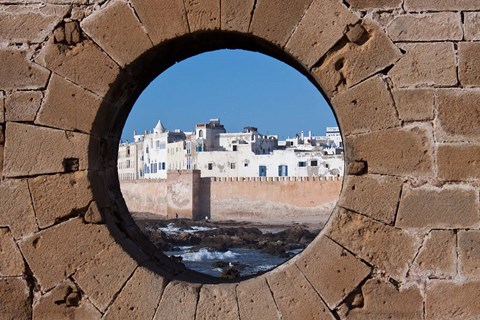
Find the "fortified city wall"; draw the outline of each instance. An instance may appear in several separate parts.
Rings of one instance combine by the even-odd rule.
[[[480,0],[42,0],[0,0],[0,315],[7,319],[170,319],[370,319],[480,319],[480,218],[479,213],[480,145]],[[226,283],[186,270],[166,258],[141,234],[129,215],[119,189],[116,162],[120,132],[134,101],[151,80],[176,62],[199,53],[220,48],[239,48],[263,52],[286,62],[305,74],[327,96],[337,116],[345,145],[346,176],[340,199],[326,228],[304,252],[277,269],[248,280]]]

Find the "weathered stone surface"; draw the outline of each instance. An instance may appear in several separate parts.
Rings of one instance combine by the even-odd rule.
[[[6,176],[22,176],[52,173],[65,172],[64,159],[79,159],[79,170],[93,169],[97,168],[98,163],[93,163],[88,156],[88,152],[97,152],[96,141],[89,136],[84,134],[64,131],[17,123],[7,123],[6,132],[4,174]]]
[[[395,127],[400,125],[390,91],[385,82],[381,77],[377,76],[367,80],[335,96],[332,100],[343,134],[348,135],[361,133]]]
[[[396,226],[404,228],[449,228],[453,229],[460,228],[477,227],[480,225],[478,192],[473,189],[464,186],[458,187],[453,186],[451,187],[438,188],[430,186],[425,186],[417,188],[405,187],[403,191],[397,217]]]
[[[268,274],[267,279],[270,288],[273,294],[275,302],[278,307],[281,314],[281,319],[285,320],[308,319],[335,319],[326,305],[317,294],[314,289],[295,265],[287,265]]]
[[[266,281],[265,277],[257,277],[257,278],[239,283],[237,287],[237,296],[240,315],[240,319],[281,319],[271,292]]]
[[[27,57],[27,52],[23,50],[9,49],[0,49],[0,61],[3,61],[0,65],[0,90],[27,89],[38,89],[46,86],[49,76],[49,72],[45,69],[37,65],[30,62]]]
[[[20,249],[43,289],[45,291],[53,287],[75,272],[77,268],[94,257],[99,252],[106,248],[113,240],[106,226],[101,225],[84,224],[81,218],[76,218],[33,235],[19,242]]]
[[[250,30],[253,34],[270,41],[278,46],[283,47],[286,43],[299,23],[312,2],[312,0],[301,0],[297,1],[281,0],[277,1],[261,0],[257,0],[253,18],[251,23]]]
[[[334,308],[359,285],[359,283],[369,275],[371,270],[367,265],[340,246],[328,238],[324,236],[313,241],[297,260],[296,264],[311,284],[313,286],[330,308]]]
[[[338,0],[332,0],[324,1],[314,0],[291,37],[285,47],[289,52],[306,66],[310,68],[323,56],[342,38],[347,27],[356,23],[359,19],[351,12]]]
[[[374,173],[392,175],[415,175],[426,176],[431,175],[433,163],[432,155],[431,134],[426,128],[413,126],[400,129],[390,129],[378,132],[347,137],[345,144],[351,146],[347,150],[346,157],[347,161],[366,161],[368,165],[368,173]]]
[[[0,276],[7,276],[11,277],[16,276],[23,276],[25,269],[23,258],[15,242],[11,233],[8,228],[0,228]]]
[[[445,144],[439,146],[437,153],[438,174],[440,178],[451,181],[456,181],[480,179],[480,167],[478,164],[478,156],[480,153],[480,145],[464,144]]]
[[[360,40],[356,43],[352,42],[340,43],[327,54],[322,64],[312,70],[313,74],[327,94],[331,96],[362,81],[363,80],[395,63],[401,56],[401,52],[391,41],[381,29],[374,23],[369,22],[362,25],[366,32]]]
[[[4,123],[5,121],[5,97],[4,93],[0,91],[0,123]]]
[[[330,219],[333,219],[326,232],[328,236],[338,243],[372,264],[385,271],[390,276],[396,279],[399,279],[405,276],[409,266],[415,255],[418,246],[416,238],[409,234],[399,229],[382,224],[364,216],[342,209],[338,209],[337,213]]]
[[[402,3],[402,0],[346,0],[351,6],[354,9],[360,9],[358,10],[367,9],[387,9],[400,8]]]
[[[145,27],[150,37],[154,44],[158,44],[166,40],[185,34],[189,31],[188,28],[187,18],[184,5],[182,0],[164,1],[149,1],[133,0],[132,3],[141,21]]]
[[[28,188],[27,182],[24,180],[4,180],[0,182],[0,226],[9,226],[13,236],[17,238],[28,235],[38,230]]]
[[[463,12],[464,18],[465,39],[468,40],[480,40],[480,13],[478,12]]]
[[[426,292],[425,307],[425,320],[444,319],[454,320],[475,319],[480,318],[480,309],[477,302],[480,300],[480,282],[478,281],[459,283],[447,281],[433,281],[428,283]]]
[[[415,260],[410,273],[431,278],[443,278],[452,277],[456,275],[457,252],[456,244],[457,242],[457,237],[454,231],[448,230],[432,230],[426,239],[416,259]]]
[[[188,21],[190,27],[190,31],[193,32],[201,30],[209,30],[220,29],[220,0],[186,0],[184,2],[187,13]]]
[[[463,36],[463,32],[460,13],[450,12],[444,12],[440,13],[398,15],[388,27],[387,30],[393,41],[434,41],[457,40],[462,40]]]
[[[105,220],[99,207],[96,201],[92,201],[88,207],[88,208],[84,215],[84,220],[86,223],[90,223],[99,224],[105,222]]]
[[[4,279],[0,279],[0,313],[2,320],[24,320],[31,319],[31,304],[29,294],[29,289],[27,283],[22,278],[6,278]]]
[[[142,28],[133,11],[126,2],[120,1],[115,1],[106,8],[91,15],[81,22],[81,26],[84,31],[119,64],[123,66],[130,64],[143,53],[152,47],[152,43],[147,35]]]
[[[480,230],[468,230],[466,231],[459,231],[458,236],[459,264],[459,272],[467,278],[471,278],[480,276]]]
[[[402,59],[398,61],[389,73],[395,85],[399,87],[412,86],[454,85],[457,83],[456,60],[453,43],[419,43],[415,44],[402,44],[401,48],[407,52]],[[435,68],[432,68],[431,61],[435,61]]]
[[[480,56],[479,52],[480,48],[480,44],[476,42],[472,43],[459,43],[459,76],[461,84],[465,86],[476,86],[480,85],[480,64],[479,60]]]
[[[18,91],[7,96],[5,103],[5,117],[6,121],[25,121],[32,122],[34,121],[41,104],[43,97],[42,92],[32,91]]]
[[[163,294],[158,308],[157,309],[154,320],[175,319],[195,319],[195,314],[200,288],[201,286],[197,284],[193,284],[177,281],[171,281],[166,287]]]
[[[457,0],[453,1],[449,0],[405,0],[404,3],[405,9],[408,11],[451,11],[474,10],[480,10],[480,3],[476,0]]]
[[[236,285],[232,284],[221,284],[219,285],[204,285],[201,289],[195,319],[202,320],[208,320],[216,318],[228,320],[233,319],[239,320],[238,306],[237,302],[235,289]]]
[[[33,308],[33,319],[38,320],[45,319],[43,320],[82,319],[87,319],[91,320],[100,319],[102,315],[89,301],[82,296],[75,284],[67,280],[40,298]]]
[[[221,29],[231,31],[248,32],[249,27],[252,17],[253,10],[254,8],[255,0],[221,0]]]
[[[126,319],[153,319],[157,307],[163,292],[166,285],[166,280],[162,277],[144,266],[140,266],[128,281],[112,305],[108,309],[103,318],[107,320]]]
[[[396,89],[392,91],[393,96],[399,116],[402,121],[419,121],[432,120],[434,116],[435,91],[430,89],[421,89],[414,88],[410,89]]]
[[[339,205],[346,208],[366,215],[376,220],[382,221],[387,224],[392,224],[395,218],[397,208],[403,181],[397,178],[386,176],[369,175],[367,176],[346,176],[344,180],[343,192],[338,202]]]
[[[355,309],[348,313],[348,319],[368,320],[373,319],[400,319],[404,320],[423,319],[423,298],[418,287],[412,287],[398,291],[393,285],[372,279],[363,284],[362,290],[364,301],[363,307]]]

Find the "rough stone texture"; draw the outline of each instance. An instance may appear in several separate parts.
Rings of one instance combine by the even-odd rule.
[[[154,315],[166,284],[166,280],[145,266],[140,266],[128,281],[113,303],[109,308],[102,319],[110,320],[123,319],[152,319]]]
[[[241,282],[237,287],[237,295],[240,319],[281,319],[279,312],[275,304],[272,294],[264,277],[258,277],[258,278]]]
[[[312,0],[301,0],[297,1],[281,0],[276,1],[262,0],[257,0],[254,13],[251,24],[250,31],[255,35],[268,40],[281,47],[285,45],[299,23],[312,2]]]
[[[416,287],[411,287],[407,289],[398,290],[391,284],[372,279],[368,281],[363,285],[362,290],[364,301],[363,307],[353,310],[348,314],[349,318],[362,320],[373,319],[400,319],[404,320],[423,319],[423,299],[419,289]]]
[[[479,52],[480,48],[480,43],[459,43],[459,76],[461,84],[465,86],[480,86],[480,77],[478,73],[480,72],[480,65],[479,60],[480,56]]]
[[[354,161],[365,161],[368,165],[368,173],[374,173],[392,175],[413,175],[426,176],[431,175],[433,163],[432,155],[431,134],[426,128],[413,126],[400,129],[392,129],[350,137],[346,139],[346,145],[350,145],[350,149],[346,149],[346,158],[347,162]],[[382,145],[382,149],[377,147]]]
[[[189,29],[183,0],[163,1],[151,1],[133,0],[132,3],[142,23],[145,27],[150,38],[153,42],[156,45],[162,42],[187,33]]]
[[[18,91],[7,96],[5,103],[5,117],[6,121],[18,121],[33,122],[35,119],[41,104],[43,97],[42,92],[32,91]]]
[[[345,1],[351,5],[353,9],[363,10],[364,9],[387,9],[400,8],[402,3],[402,0],[347,0]]]
[[[252,18],[252,14],[255,4],[255,0],[221,0],[221,29],[223,30],[244,32],[248,32],[249,26]]]
[[[39,283],[44,291],[50,289],[70,275],[74,273],[77,268],[94,257],[99,252],[106,248],[113,240],[106,226],[92,225],[83,224],[81,218],[77,218],[33,235],[20,241],[19,246],[27,262],[34,273]]]
[[[4,102],[5,98],[4,93],[0,91],[0,123],[4,123],[5,121],[5,100]]]
[[[32,205],[27,183],[25,180],[4,180],[0,182],[0,226],[9,226],[13,236],[17,238],[25,236],[38,230]]]
[[[216,318],[224,320],[239,320],[240,316],[238,312],[238,305],[236,295],[236,285],[232,284],[221,284],[219,285],[206,285],[202,286],[196,311],[196,320],[208,320]]]
[[[480,153],[480,145],[458,144],[446,144],[439,146],[437,153],[438,174],[440,178],[450,181],[456,181],[480,179],[480,166],[478,166],[478,156]]]
[[[172,281],[166,286],[159,305],[156,312],[154,320],[175,319],[195,319],[195,314],[200,288],[201,286],[197,284],[191,284],[179,281]]]
[[[456,62],[455,51],[453,43],[419,43],[417,44],[402,44],[401,47],[406,53],[401,60],[396,63],[389,73],[395,85],[399,87],[414,86],[455,85],[457,81]],[[432,68],[431,61],[435,61],[435,68]]]
[[[296,261],[297,266],[331,309],[335,308],[348,295],[370,274],[371,269],[367,265],[327,237],[319,237],[312,243],[309,246]]]
[[[422,89],[411,88],[407,89],[397,89],[392,91],[393,96],[398,113],[401,120],[406,122],[432,120],[434,115],[435,91],[430,89]]]
[[[324,1],[314,0],[286,45],[285,49],[309,68],[311,67],[323,56],[342,38],[347,27],[356,23],[359,19],[352,13],[338,0],[330,0]]]
[[[322,87],[328,95],[334,95],[338,92],[352,86],[395,63],[401,56],[400,51],[377,25],[369,21],[370,22],[361,24],[365,31],[361,38],[356,42],[348,42],[340,43],[329,52],[322,63],[317,67],[312,70],[313,76],[321,83]]]
[[[396,226],[403,228],[447,228],[451,229],[477,227],[480,225],[478,192],[473,189],[464,186],[456,187],[446,187],[442,189],[429,186],[425,186],[417,188],[405,187],[402,194],[397,217]]]
[[[399,229],[379,223],[364,216],[342,209],[338,209],[331,223],[326,230],[326,234],[336,242],[358,255],[361,258],[383,270],[390,276],[397,279],[404,277],[419,245],[415,237]]]
[[[305,278],[298,268],[292,265],[280,268],[267,275],[267,280],[274,297],[275,302],[278,307],[281,314],[281,319],[285,320],[308,319],[320,319],[318,320],[328,319],[332,320],[335,319],[328,308],[325,303],[311,285]]]
[[[0,279],[0,313],[2,320],[24,320],[31,319],[31,303],[29,295],[29,289],[27,283],[22,278],[6,278],[4,279]]]
[[[335,110],[340,120],[339,126],[341,126],[343,135],[347,135],[356,134],[395,127],[400,125],[391,94],[385,82],[381,77],[377,76],[363,82],[358,85],[336,95],[332,100],[333,105],[335,105]]]
[[[0,90],[24,89],[22,90],[31,89],[33,90],[41,88],[45,86],[48,80],[49,72],[41,67],[30,62],[27,57],[27,52],[23,50],[11,49],[6,49],[0,48],[0,61],[3,61],[0,65]]]
[[[455,276],[457,264],[457,237],[454,231],[448,230],[432,230],[428,235],[415,261],[410,272],[418,276],[426,276],[430,278],[446,278]]]
[[[478,278],[480,275],[480,230],[468,230],[466,231],[459,231],[458,236],[459,265],[459,272],[463,275],[470,278],[474,277]]]
[[[480,40],[480,13],[478,12],[464,12],[464,19],[465,39],[468,40]]]
[[[101,47],[118,63],[123,66],[130,64],[144,52],[152,47],[152,42],[142,28],[140,23],[136,18],[132,9],[124,1],[115,1],[106,8],[91,15],[81,22],[81,26],[84,31]]]
[[[410,15],[412,14],[397,16],[389,25],[387,30],[393,41],[432,41],[455,40],[462,40],[463,36],[463,32],[460,13],[448,12],[442,13],[418,14]]]
[[[193,32],[203,30],[209,30],[220,29],[220,4],[221,0],[185,0],[184,2],[187,13],[188,21],[190,27],[190,31]]]
[[[338,202],[339,205],[353,211],[361,213],[370,217],[376,220],[381,221],[387,224],[393,224],[395,217],[403,181],[397,178],[386,176],[369,175],[367,176],[346,176],[344,180],[343,192]]]
[[[475,0],[457,0],[453,1],[449,0],[405,0],[404,3],[405,9],[408,11],[450,11],[473,10],[480,10],[480,3]]]
[[[70,281],[66,281],[41,297],[35,305],[33,309],[33,319],[37,320],[46,319],[44,320],[81,319],[87,319],[91,320],[100,319],[102,315],[89,301],[82,296],[75,284]]]
[[[478,306],[478,302],[480,299],[480,282],[476,281],[472,282],[459,283],[446,281],[433,281],[427,284],[425,303],[425,320],[442,319],[460,320],[469,319],[478,319],[480,316],[480,309]]]
[[[24,274],[25,268],[23,258],[15,242],[11,233],[8,228],[0,228],[0,276],[9,276],[7,277],[21,276]]]

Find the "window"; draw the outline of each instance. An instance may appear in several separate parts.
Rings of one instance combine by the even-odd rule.
[[[213,168],[213,163],[208,163],[208,170],[212,170]]]
[[[307,162],[303,161],[299,161],[301,162],[298,162],[298,167],[306,167],[307,166]]]
[[[202,152],[203,150],[203,146],[199,144],[197,147],[197,152]]]
[[[131,161],[129,160],[127,160],[126,164],[126,168],[130,168],[131,166]]]
[[[318,161],[316,160],[312,160],[310,165],[313,167],[317,167],[318,165]]]
[[[237,145],[234,145],[233,147],[233,151],[237,151]]]
[[[235,169],[236,168],[236,164],[234,163],[230,163],[230,169]]]
[[[204,135],[203,130],[199,130],[198,136],[200,137],[198,138],[203,138]]]
[[[259,166],[259,176],[262,177],[266,177],[267,175],[267,167],[265,166]]]
[[[278,168],[278,176],[280,177],[284,176],[288,176],[288,166],[286,165],[279,165]]]
[[[248,163],[244,163],[244,167],[248,167],[250,165]]]
[[[127,151],[127,156],[130,156],[130,149],[128,146]]]
[[[164,162],[162,162],[162,170],[165,170],[166,166],[166,163]]]
[[[329,169],[329,164],[325,164],[325,168]]]

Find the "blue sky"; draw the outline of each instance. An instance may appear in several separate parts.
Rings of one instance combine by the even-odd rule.
[[[310,129],[315,135],[324,135],[326,126],[337,126],[336,121],[330,107],[318,90],[299,72],[282,62],[263,54],[240,50],[219,50],[198,55],[176,64],[157,77],[143,92],[133,107],[122,133],[122,140],[132,140],[132,133],[135,128],[139,132],[152,129],[160,119],[168,130],[180,129],[184,131],[192,131],[196,123],[204,123],[213,118],[219,118],[229,132],[242,131],[244,126],[256,126],[262,134],[278,134],[282,139]]]

